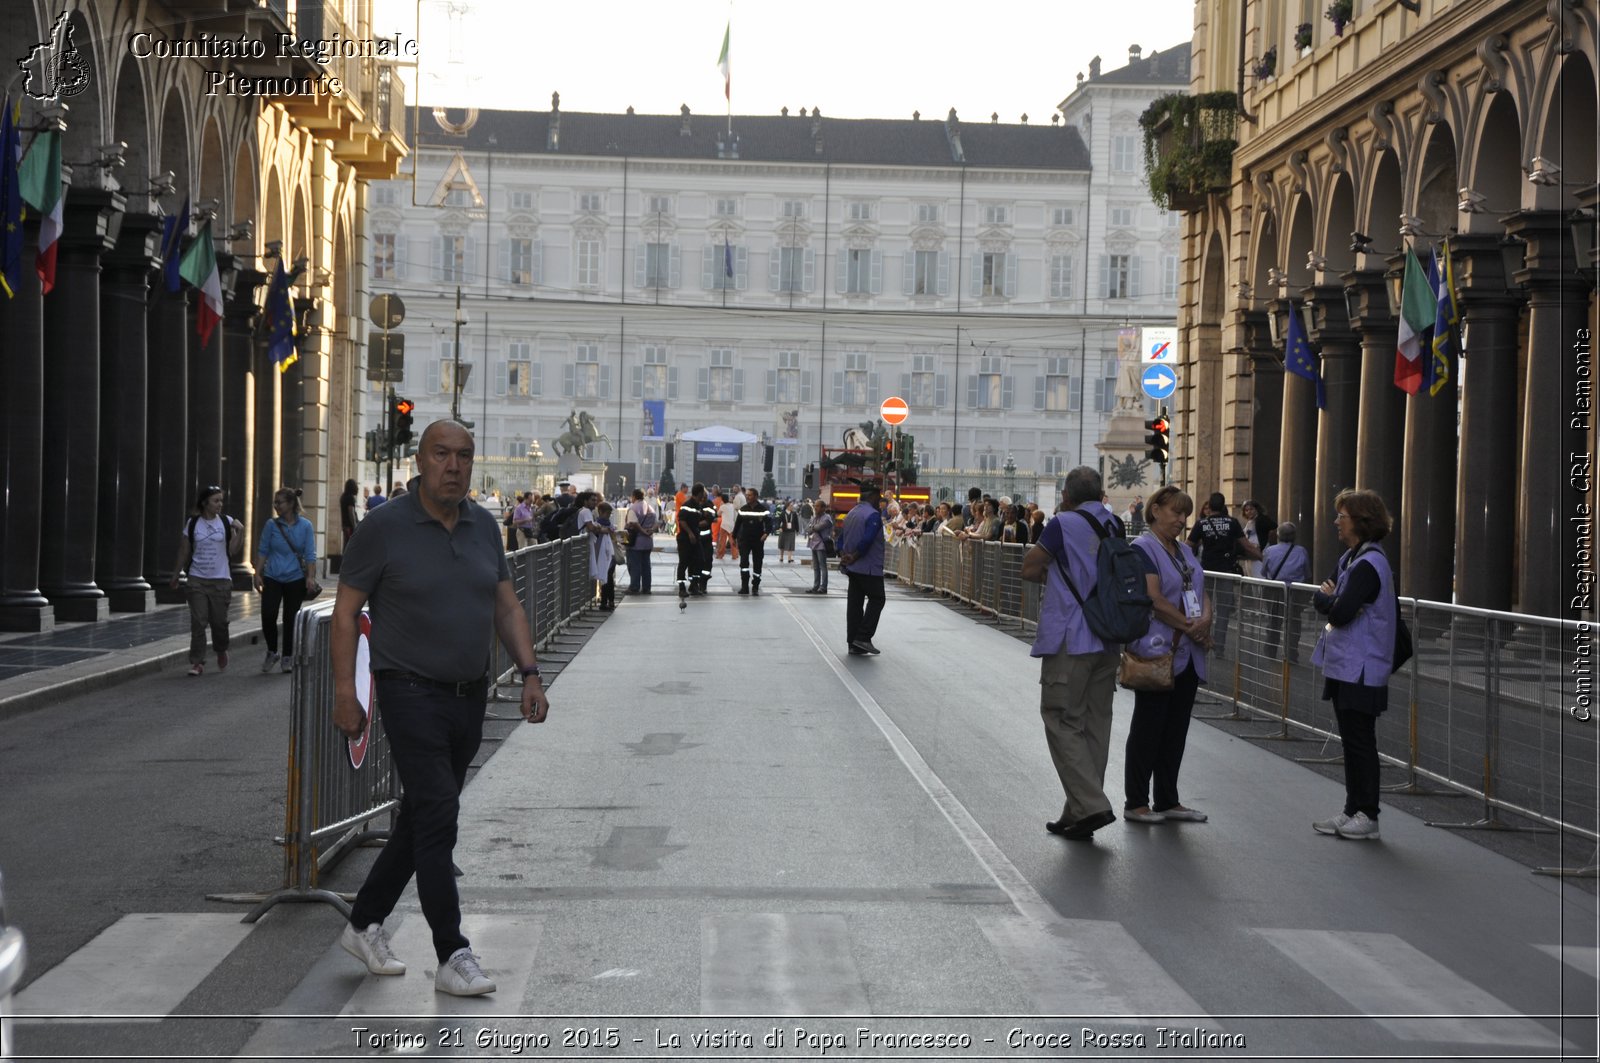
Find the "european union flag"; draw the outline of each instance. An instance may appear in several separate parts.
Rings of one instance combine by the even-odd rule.
[[[295,321],[289,294],[290,281],[280,257],[277,262],[273,277],[270,283],[265,306],[268,335],[268,353],[275,362],[281,375],[297,360]]]
[[[1325,386],[1319,371],[1316,360],[1305,334],[1298,307],[1291,306],[1285,357],[1285,368],[1290,372],[1314,383],[1316,390],[1316,405],[1319,410],[1326,408]]]
[[[166,290],[170,292],[177,292],[181,290],[182,279],[180,273],[182,250],[182,240],[190,222],[190,199],[186,197],[181,212],[177,215],[167,217],[164,222],[161,249]]]
[[[21,278],[22,262],[24,204],[21,192],[19,169],[21,154],[20,133],[17,127],[20,117],[20,99],[13,109],[8,96],[3,99],[3,115],[0,119],[0,284],[8,298],[13,297]]]

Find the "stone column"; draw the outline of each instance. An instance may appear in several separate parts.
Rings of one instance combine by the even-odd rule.
[[[188,304],[193,297],[186,288],[168,293],[158,272],[148,318],[149,360],[147,406],[147,460],[145,572],[161,603],[185,600],[182,591],[170,588],[184,523],[198,489],[189,477],[187,466],[188,444],[188,352],[193,334]]]
[[[1282,378],[1282,430],[1280,443],[1278,517],[1295,523],[1299,530],[1298,543],[1312,552],[1315,541],[1329,531],[1315,527],[1315,505],[1318,413],[1315,402],[1315,388],[1311,381],[1284,371]],[[1291,304],[1292,312],[1298,312],[1298,307]]]
[[[44,448],[40,559],[41,589],[53,606],[58,621],[95,621],[109,617],[109,600],[95,581],[100,469],[99,411],[102,400],[100,381],[100,257],[115,245],[125,203],[123,195],[95,188],[73,187],[64,200],[64,226],[58,250],[55,288],[44,298],[45,347],[44,402]]]
[[[1518,502],[1518,611],[1541,616],[1560,616],[1565,609],[1563,562],[1570,552],[1564,525],[1570,507],[1551,501],[1570,498],[1569,455],[1588,453],[1585,432],[1571,427],[1571,395],[1562,382],[1575,379],[1574,345],[1580,342],[1578,333],[1586,324],[1590,284],[1576,271],[1567,211],[1529,211],[1507,217],[1506,229],[1526,244],[1525,265],[1512,279],[1528,288],[1529,318]]]
[[[1462,380],[1457,505],[1456,594],[1459,604],[1508,612],[1513,607],[1516,535],[1507,498],[1517,494],[1517,419],[1512,403],[1518,384],[1517,326],[1521,301],[1505,274],[1498,236],[1468,233],[1451,239],[1457,263],[1457,286],[1465,344],[1461,362],[1470,363],[1470,372],[1459,373]]]
[[[1240,352],[1248,357],[1251,370],[1252,401],[1249,452],[1249,496],[1271,501],[1265,504],[1276,506],[1280,489],[1279,464],[1282,427],[1283,365],[1272,349],[1266,312],[1245,311],[1242,326],[1246,347]]]
[[[1405,393],[1394,385],[1394,364],[1398,340],[1398,323],[1390,309],[1384,272],[1377,270],[1359,270],[1344,275],[1346,289],[1354,295],[1357,316],[1352,325],[1360,341],[1360,392],[1355,487],[1379,493],[1392,515],[1400,500],[1403,477]],[[1399,563],[1398,536],[1385,544],[1392,564]]]
[[[229,510],[246,525],[245,556],[231,567],[236,589],[249,589],[252,583],[253,561],[260,549],[257,537],[269,511],[258,510],[252,477],[255,465],[252,449],[252,355],[256,312],[255,291],[266,279],[266,274],[253,270],[237,270],[232,291],[225,300],[225,317],[220,327],[225,331],[223,359],[222,474],[219,482],[225,489]],[[232,266],[232,255],[219,257],[219,266],[224,259]]]
[[[1356,335],[1351,329],[1342,285],[1316,285],[1306,290],[1309,325],[1308,339],[1320,348],[1326,405],[1318,417],[1315,493],[1313,508],[1316,532],[1312,552],[1313,573],[1332,573],[1343,548],[1331,531],[1336,513],[1333,502],[1339,491],[1356,485],[1361,365]]]
[[[103,260],[101,287],[101,381],[104,394],[100,412],[100,480],[96,558],[96,581],[109,597],[112,612],[148,612],[155,607],[155,594],[144,576],[144,553],[147,453],[148,325],[147,312],[151,269],[159,254],[162,219],[148,214],[124,215],[117,244]]]
[[[0,630],[40,632],[54,628],[56,615],[39,589],[44,421],[43,309],[39,281],[33,265],[37,248],[37,223],[26,224],[22,264],[13,298],[0,300],[0,373],[0,468],[4,468],[5,490],[0,496]]]

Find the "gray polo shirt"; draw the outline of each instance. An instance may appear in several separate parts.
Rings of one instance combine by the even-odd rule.
[[[455,528],[450,532],[422,507],[417,490],[410,491],[369,513],[347,545],[341,566],[340,581],[368,594],[372,627],[370,652],[371,668],[411,671],[444,682],[472,680],[485,674],[494,638],[493,620],[498,582],[511,579],[497,522],[478,503],[463,499]]]

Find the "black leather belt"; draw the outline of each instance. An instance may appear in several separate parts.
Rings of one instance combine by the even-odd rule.
[[[409,671],[390,669],[379,669],[372,673],[375,678],[384,681],[397,681],[413,683],[443,692],[455,697],[464,697],[477,692],[485,687],[487,676],[481,676],[474,679],[456,682],[441,681]]]

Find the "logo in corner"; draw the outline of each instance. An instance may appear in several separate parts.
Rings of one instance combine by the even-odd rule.
[[[49,40],[35,45],[27,57],[17,61],[25,76],[24,91],[30,98],[43,102],[52,102],[78,95],[89,85],[88,65],[73,42],[74,30],[69,20],[69,14],[64,12],[53,25]]]

